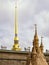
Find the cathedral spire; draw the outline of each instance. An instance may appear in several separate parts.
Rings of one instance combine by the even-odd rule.
[[[13,49],[11,50],[19,51],[20,50],[19,45],[18,33],[18,22],[17,18],[17,14],[16,10],[17,12],[17,7],[15,3],[15,33],[14,42]]]
[[[17,6],[15,4],[15,39],[18,40],[19,40],[18,37],[18,24],[17,13]]]
[[[19,34],[18,33],[18,26],[17,17],[17,13],[16,12],[17,6],[15,6],[15,34]],[[15,36],[16,36],[17,35],[15,35]]]

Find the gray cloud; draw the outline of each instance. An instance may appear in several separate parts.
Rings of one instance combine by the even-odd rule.
[[[46,43],[44,42],[45,44],[45,50],[47,46],[46,44],[47,43],[49,36],[49,32],[48,34],[49,30],[48,32],[49,24],[49,6],[48,8],[49,4],[49,1],[47,0],[19,0],[18,3],[18,9],[17,7],[18,11],[18,21],[19,25],[18,23],[19,27],[19,34],[18,35],[20,40],[19,41],[22,48],[23,45],[23,47],[27,46],[26,47],[30,46],[31,47],[32,46],[32,42],[34,34],[34,25],[36,22],[38,26],[38,30],[39,36],[43,35],[45,38],[46,39],[47,39]],[[1,5],[0,3],[0,32],[1,30],[0,34],[1,32],[0,36],[0,40],[4,40],[6,46],[10,49],[11,48],[13,44],[14,32],[14,8],[15,4],[14,6],[14,0],[3,0],[5,1],[1,0],[0,1]],[[2,44],[3,46],[3,41],[1,42]]]

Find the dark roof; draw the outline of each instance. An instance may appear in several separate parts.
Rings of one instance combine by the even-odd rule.
[[[7,50],[1,50],[0,48],[0,53],[10,53],[21,54],[28,54],[30,52],[26,51],[19,51]]]
[[[8,53],[19,54],[28,54],[32,52],[24,51],[19,51],[7,50],[1,50],[0,48],[0,53]],[[44,53],[45,56],[49,56],[49,53]]]

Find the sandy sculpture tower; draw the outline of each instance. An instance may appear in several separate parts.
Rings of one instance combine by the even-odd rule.
[[[41,42],[40,47],[42,54],[43,52],[43,46],[44,48],[43,44],[42,39],[44,37],[41,37]]]
[[[37,25],[35,23],[35,33],[33,43],[33,47],[35,47],[36,51],[36,52],[40,52],[39,45],[39,41],[37,31]],[[33,49],[32,48],[32,50],[33,50]]]
[[[20,48],[19,47],[19,43],[18,32],[18,24],[17,15],[17,11],[16,13],[17,9],[17,6],[15,6],[15,32],[14,43],[12,50],[19,51],[22,49]]]
[[[43,48],[42,41],[41,39],[41,44],[39,48],[39,41],[37,31],[37,25],[35,23],[35,33],[34,37],[32,50],[31,57],[31,65],[48,65],[48,63],[47,63],[43,53]]]

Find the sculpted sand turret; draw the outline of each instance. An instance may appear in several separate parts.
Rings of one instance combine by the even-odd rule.
[[[41,42],[40,47],[42,54],[43,52],[43,45],[42,38],[44,37],[41,37]]]
[[[37,25],[35,23],[35,33],[33,43],[32,53],[31,60],[31,64],[34,65],[48,65],[45,58],[43,52],[42,54],[43,50],[42,39],[41,40],[41,44],[39,48],[39,41],[37,33]]]

